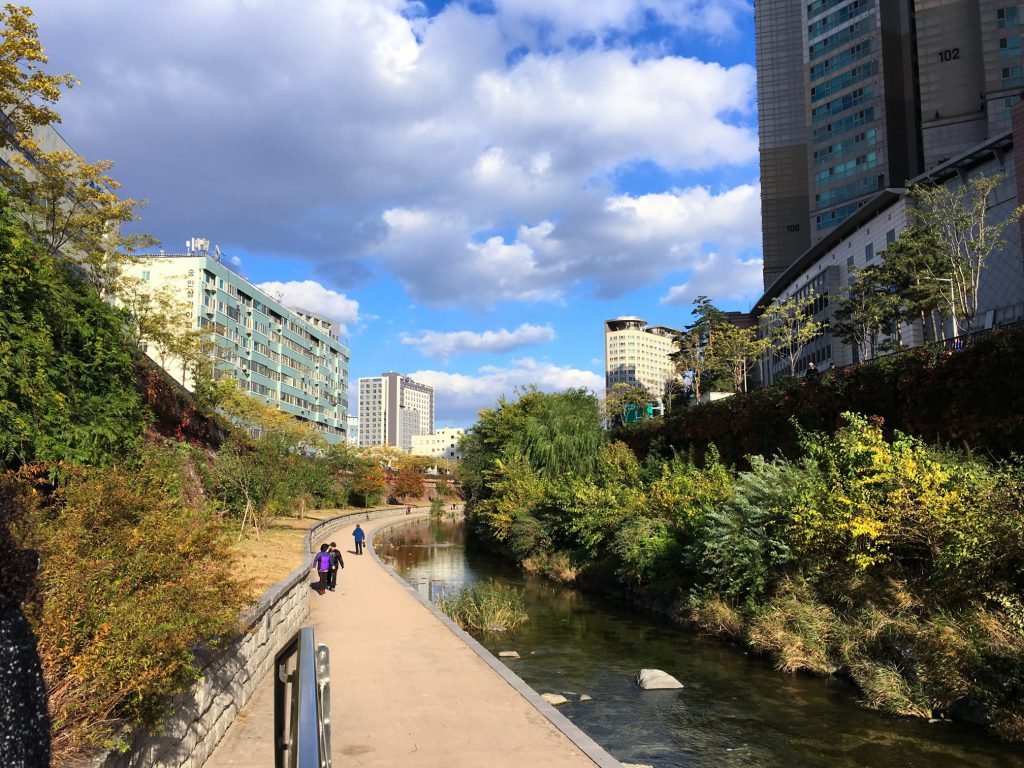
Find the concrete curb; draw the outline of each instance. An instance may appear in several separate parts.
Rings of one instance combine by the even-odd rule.
[[[622,763],[605,751],[602,747],[516,675],[512,670],[438,609],[389,565],[379,557],[373,545],[374,536],[397,529],[409,523],[428,517],[430,513],[421,513],[417,516],[375,530],[367,539],[369,553],[397,582],[472,650],[555,727],[601,768],[622,768]]]

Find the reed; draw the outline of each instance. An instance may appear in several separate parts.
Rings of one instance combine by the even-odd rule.
[[[515,627],[528,620],[528,616],[523,606],[522,594],[513,587],[490,582],[482,582],[464,587],[455,594],[445,593],[437,601],[437,607],[463,629],[483,631],[504,631]]]

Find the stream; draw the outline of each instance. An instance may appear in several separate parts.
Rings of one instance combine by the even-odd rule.
[[[474,634],[478,641],[493,653],[515,649],[523,658],[508,661],[509,667],[535,691],[591,696],[593,700],[562,705],[558,710],[620,761],[664,768],[680,766],[821,768],[962,766],[972,768],[1024,768],[1024,748],[1002,743],[985,734],[952,723],[893,718],[859,707],[856,689],[843,681],[777,673],[766,660],[691,634],[661,619],[640,613],[612,601],[527,576],[505,564],[465,549],[465,526],[461,518],[415,522],[378,535],[375,548],[385,561],[430,600],[442,591],[489,578],[521,589],[529,620],[515,630]],[[661,668],[684,683],[682,690],[642,691],[633,681],[641,668]]]

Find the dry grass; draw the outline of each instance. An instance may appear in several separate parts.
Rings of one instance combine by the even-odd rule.
[[[370,511],[359,508],[342,510],[336,509],[308,510],[301,519],[296,517],[275,517],[261,530],[258,538],[251,532],[232,547],[237,557],[237,567],[244,583],[248,585],[250,592],[249,597],[255,600],[267,589],[290,574],[293,570],[309,560],[309,556],[303,550],[304,537],[307,530],[317,522],[331,518],[350,511]],[[343,551],[352,541],[339,542]]]
[[[836,632],[836,618],[830,609],[811,600],[803,587],[791,585],[769,604],[766,610],[754,618],[748,631],[748,641],[755,650],[772,657],[778,670],[786,672],[804,671],[820,675],[830,675],[833,666],[829,658],[829,649]]]
[[[738,639],[742,634],[744,623],[743,617],[735,608],[724,602],[716,596],[694,608],[689,615],[690,622],[703,634],[734,639]]]
[[[523,572],[530,575],[540,575],[557,583],[568,585],[574,584],[580,572],[579,568],[573,565],[568,555],[560,552],[552,553],[545,552],[527,558],[521,562],[520,567]]]
[[[865,704],[869,707],[892,715],[926,718],[931,716],[931,709],[915,700],[914,692],[899,670],[893,664],[880,664],[866,660],[850,666],[850,675],[863,692]]]

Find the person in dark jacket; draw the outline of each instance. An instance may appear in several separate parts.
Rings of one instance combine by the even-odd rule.
[[[361,528],[359,524],[357,524],[353,532],[355,548],[355,555],[362,555],[365,537],[365,533]]]
[[[330,572],[328,590],[335,591],[338,573],[339,568],[344,568],[344,564],[340,550],[338,550],[335,542],[331,542],[328,551],[330,558]]]

